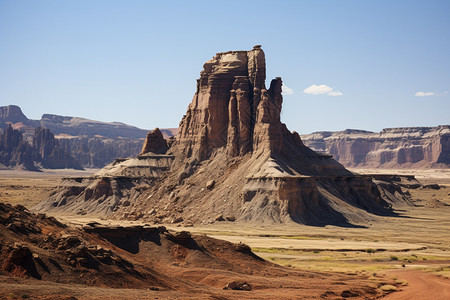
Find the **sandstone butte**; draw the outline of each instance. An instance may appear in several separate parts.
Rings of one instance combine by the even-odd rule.
[[[293,222],[312,225],[335,224],[345,226],[366,223],[380,216],[393,215],[391,205],[410,201],[392,179],[399,180],[388,176],[377,178],[352,173],[329,156],[319,154],[304,145],[296,132],[290,132],[280,119],[283,100],[282,93],[282,81],[280,77],[273,79],[267,89],[265,54],[259,45],[249,51],[230,51],[217,54],[205,63],[198,79],[196,92],[179,125],[179,132],[176,138],[164,140],[158,128],[149,133],[141,154],[132,159],[118,159],[89,178],[65,178],[49,199],[37,205],[34,209],[40,211],[99,215],[111,218],[139,220],[156,223],[174,223],[193,224],[219,222],[286,223]]]

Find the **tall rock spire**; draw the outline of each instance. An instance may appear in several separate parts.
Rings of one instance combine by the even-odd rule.
[[[226,147],[228,154],[232,156],[244,155],[256,149],[255,142],[259,145],[281,141],[281,130],[280,115],[282,102],[281,87],[282,83],[281,78],[277,78],[272,81],[270,88],[266,90],[265,84],[266,74],[265,55],[260,45],[256,45],[251,51],[232,51],[219,53],[204,64],[204,68],[197,83],[197,91],[180,125],[180,130],[177,141],[182,145],[187,156],[193,155],[201,160],[207,158],[213,149]],[[273,150],[282,147],[282,144],[266,147]],[[258,123],[271,124],[272,129],[263,129],[264,125]],[[267,133],[267,137],[260,136]]]

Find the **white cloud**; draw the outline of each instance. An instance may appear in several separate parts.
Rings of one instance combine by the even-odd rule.
[[[415,96],[421,97],[428,96],[433,96],[437,95],[433,92],[426,92],[418,91],[420,92],[417,92],[416,91]]]
[[[282,87],[282,94],[285,95],[290,95],[294,94],[294,93],[293,89],[290,88],[283,84]]]
[[[327,94],[330,96],[339,96],[343,95],[343,93],[338,91],[333,91]]]
[[[339,96],[343,95],[343,93],[339,91],[334,90],[333,88],[326,85],[318,85],[314,84],[310,86],[306,88],[305,88],[303,92],[307,94],[316,95],[321,95],[325,94],[331,96]]]

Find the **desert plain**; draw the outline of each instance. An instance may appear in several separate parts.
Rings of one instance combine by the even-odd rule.
[[[188,230],[194,235],[206,235],[210,237],[235,243],[248,244],[256,255],[287,270],[281,275],[271,269],[266,272],[267,280],[259,279],[261,285],[267,285],[266,289],[249,291],[223,291],[215,286],[212,278],[225,275],[212,274],[207,278],[200,279],[209,287],[194,292],[179,290],[117,289],[98,286],[74,285],[22,278],[0,277],[0,298],[5,299],[31,298],[50,299],[170,299],[194,298],[217,299],[271,299],[267,295],[277,294],[284,299],[315,299],[318,295],[325,299],[340,299],[350,297],[354,299],[368,299],[366,294],[346,294],[337,287],[344,284],[348,290],[355,286],[364,286],[372,288],[370,297],[388,299],[449,299],[450,292],[450,170],[444,169],[352,169],[359,174],[390,174],[413,175],[420,181],[423,187],[403,189],[411,194],[412,205],[395,206],[395,216],[378,216],[369,224],[358,226],[308,226],[294,223],[284,224],[262,224],[224,222],[186,227],[175,224],[163,224],[170,230],[177,231]],[[29,172],[10,170],[0,170],[0,197],[2,202],[14,205],[20,204],[31,210],[39,202],[47,198],[53,189],[57,187],[61,178],[69,176],[85,176],[93,174],[96,170],[90,169],[85,171],[63,170],[45,170],[41,172]],[[112,220],[89,215],[80,216],[59,214],[54,216],[64,223],[77,227],[93,221],[107,225],[140,225],[139,221]],[[314,278],[288,288],[297,275]],[[290,270],[303,272],[295,275],[290,274]],[[183,279],[194,275],[179,274]],[[314,277],[321,276],[321,281]]]

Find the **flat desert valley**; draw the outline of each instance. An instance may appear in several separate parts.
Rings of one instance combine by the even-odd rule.
[[[364,286],[372,288],[373,298],[394,299],[450,299],[450,170],[442,169],[409,170],[371,169],[352,169],[361,174],[391,174],[414,175],[423,186],[419,188],[405,188],[411,195],[414,204],[394,208],[396,216],[380,217],[366,226],[341,227],[335,226],[308,226],[294,223],[266,225],[247,223],[220,222],[189,227],[173,224],[164,224],[169,230],[176,231],[188,230],[194,235],[207,236],[221,240],[249,245],[256,255],[270,262],[284,267],[281,275],[269,269],[257,279],[249,278],[276,294],[277,289],[281,299],[315,299],[318,295],[325,299],[340,299],[350,297],[354,299],[368,299],[366,294],[352,295],[351,288],[355,286]],[[99,286],[75,285],[30,279],[0,276],[0,299],[13,299],[30,297],[44,299],[168,299],[194,298],[217,299],[267,299],[267,291],[256,288],[250,292],[224,291],[220,288],[214,288],[213,279],[202,279],[210,288],[191,293],[183,290],[113,289]],[[62,177],[92,175],[96,170],[83,171],[45,170],[43,172],[29,172],[6,170],[0,171],[0,197],[2,202],[14,205],[20,204],[31,210],[34,205],[47,198],[53,189],[57,187]],[[79,216],[69,215],[53,215],[60,221],[78,227],[94,221],[106,225],[140,225],[139,221],[108,220],[90,215]],[[301,287],[291,282],[295,276],[320,276],[322,280],[304,280]],[[290,270],[304,272],[299,275],[290,275]],[[346,285],[347,294],[339,289],[339,285]],[[179,273],[181,277],[194,276]],[[269,282],[264,280],[264,276],[268,276]]]

